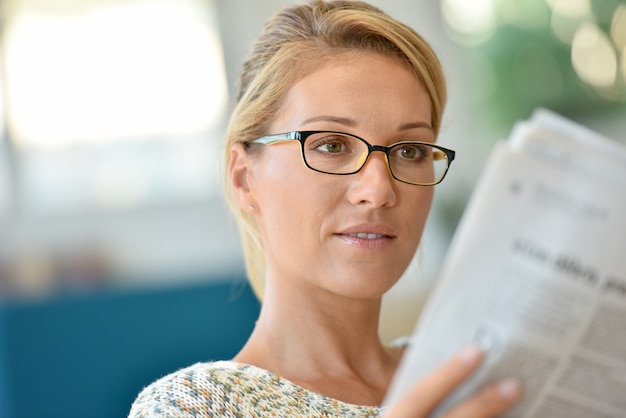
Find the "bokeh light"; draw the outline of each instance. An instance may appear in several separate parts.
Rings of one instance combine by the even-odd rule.
[[[489,83],[486,89],[475,88],[479,102],[491,110],[484,122],[503,135],[516,120],[528,117],[536,107],[546,107],[574,119],[578,116],[590,117],[626,104],[626,0],[501,0],[481,1],[475,8],[473,3],[454,0],[441,0],[441,6],[444,25],[452,39],[468,49],[468,71],[474,79]],[[489,68],[488,75],[482,74]]]
[[[534,29],[544,27],[549,21],[549,10],[543,2],[507,0],[500,0],[497,4],[497,10],[500,17],[505,24],[525,29]]]
[[[616,10],[612,20],[611,29],[611,37],[615,45],[618,50],[623,50],[626,45],[626,4],[624,4],[619,6]]]
[[[4,40],[6,47],[5,55],[9,122],[13,137],[17,144],[42,147],[65,147],[71,144],[123,140],[153,136],[169,137],[204,132],[221,117],[227,98],[226,80],[219,36],[207,22],[201,3],[192,1],[180,2],[170,0],[156,2],[147,7],[141,2],[120,3],[113,7],[89,7],[65,13],[51,13],[25,3],[15,11],[5,30]],[[165,26],[176,30],[164,30]]]
[[[469,43],[478,42],[488,36],[494,30],[496,22],[495,7],[493,0],[477,0],[470,2],[463,0],[442,0],[441,6],[443,15],[445,20],[452,30],[462,35],[459,39]]]
[[[622,83],[625,84],[626,84],[626,46],[622,49],[621,54],[621,71],[623,79]]]
[[[556,37],[566,44],[570,45],[577,29],[580,24],[592,17],[590,0],[548,0],[547,2],[552,10],[551,27]]]
[[[608,36],[599,28],[594,24],[586,22],[579,26],[574,36],[572,43],[572,64],[576,72],[583,81],[595,87],[602,88],[612,87],[615,83],[617,72],[617,57],[613,46]]]

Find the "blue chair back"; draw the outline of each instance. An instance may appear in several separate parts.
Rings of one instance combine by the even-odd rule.
[[[134,399],[142,388],[159,377],[199,361],[229,359],[242,347],[253,328],[260,305],[244,278],[236,282],[212,281],[194,285],[138,291],[112,291],[78,295],[62,295],[38,301],[0,301],[0,418],[19,418],[126,417]]]

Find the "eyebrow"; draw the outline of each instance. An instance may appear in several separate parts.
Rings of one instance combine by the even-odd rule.
[[[306,119],[302,123],[302,125],[306,125],[312,123],[321,121],[337,123],[349,127],[355,127],[358,123],[354,120],[349,118],[327,115],[321,115]],[[431,125],[427,122],[409,122],[403,124],[399,126],[398,130],[401,131],[419,128],[424,128],[432,130]]]
[[[432,126],[427,122],[411,122],[400,125],[399,130],[408,130],[418,128],[425,128],[431,130],[432,130]]]
[[[322,115],[307,119],[301,123],[305,125],[315,122],[321,121],[338,123],[350,127],[355,127],[357,124],[355,120],[349,118],[341,117],[326,115]]]

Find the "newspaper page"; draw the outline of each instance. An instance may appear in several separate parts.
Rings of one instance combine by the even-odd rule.
[[[485,384],[506,377],[515,377],[523,381],[524,399],[503,417],[535,417],[568,418],[626,417],[626,146],[596,134],[546,110],[538,110],[529,121],[517,123],[508,141],[497,144],[483,172],[453,239],[437,285],[426,305],[389,391],[385,404],[393,402],[410,386],[472,341],[485,349],[486,357],[478,371],[442,404],[432,416],[438,416]]]

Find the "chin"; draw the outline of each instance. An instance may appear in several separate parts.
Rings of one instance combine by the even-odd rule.
[[[335,289],[336,293],[346,297],[357,299],[378,299],[383,296],[397,283],[398,279],[394,280],[380,280],[380,278],[364,278],[361,275],[361,278],[352,280],[350,282],[346,282],[340,289]]]

